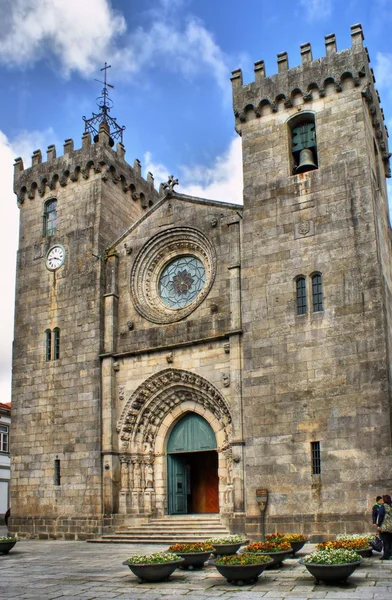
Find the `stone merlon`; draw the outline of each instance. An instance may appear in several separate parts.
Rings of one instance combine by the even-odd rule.
[[[82,137],[82,147],[75,151],[73,138],[64,141],[64,155],[57,157],[55,145],[48,146],[47,153],[47,160],[43,163],[41,150],[34,151],[32,157],[32,164],[30,168],[25,169],[22,158],[15,159],[14,170],[14,191],[18,199],[18,204],[22,205],[26,198],[33,199],[37,194],[41,197],[54,192],[57,186],[63,187],[82,178],[86,179],[99,176],[103,181],[121,185],[124,193],[129,193],[133,201],[140,201],[145,208],[155,203],[158,198],[158,193],[154,187],[154,179],[152,174],[148,173],[147,180],[142,177],[142,169],[140,161],[136,159],[132,168],[125,160],[125,147],[120,141],[115,150],[109,144],[109,133],[105,127],[101,127],[97,141],[92,143],[90,133],[84,133]]]

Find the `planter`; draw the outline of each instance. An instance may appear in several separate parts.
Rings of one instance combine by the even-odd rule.
[[[171,562],[151,564],[133,564],[126,561],[121,564],[128,566],[137,578],[138,576],[139,583],[146,582],[158,582],[167,580],[177,567],[178,567],[184,562],[181,560]]]
[[[309,573],[315,577],[317,584],[321,581],[328,582],[338,582],[340,581],[345,582],[348,578],[363,561],[363,560],[350,563],[329,565],[327,564],[305,563],[302,559],[298,562],[303,565],[308,569]]]
[[[257,555],[270,556],[271,561],[266,568],[271,569],[281,566],[282,562],[286,559],[292,557],[292,550],[281,550],[283,551],[271,552],[258,552],[253,554]]]
[[[239,550],[241,546],[248,542],[244,540],[240,542],[227,544],[216,544],[212,542],[211,542],[214,548],[214,554],[222,556],[225,555],[229,555],[234,554]]]
[[[220,574],[230,583],[237,585],[250,584],[256,582],[259,576],[272,562],[272,560],[269,562],[256,565],[253,564],[249,565],[214,565]]]
[[[370,545],[369,547],[364,549],[358,550],[356,548],[355,552],[361,556],[363,558],[372,556],[372,548]]]
[[[290,544],[293,550],[292,551],[292,555],[295,556],[297,552],[302,549],[302,547],[310,540],[305,540],[301,541],[295,542],[290,542]]]
[[[10,550],[14,547],[17,541],[16,539],[10,538],[10,541],[0,541],[0,553],[7,554],[8,554]]]
[[[203,568],[205,562],[207,561],[211,554],[211,551],[207,551],[190,553],[181,552],[177,551],[176,553],[183,559],[183,561],[180,566],[181,569],[186,569],[190,570]]]

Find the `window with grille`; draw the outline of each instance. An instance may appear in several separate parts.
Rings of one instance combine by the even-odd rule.
[[[305,277],[298,277],[296,281],[297,306],[297,315],[301,315],[307,312],[306,289],[306,284]]]
[[[311,447],[312,469],[312,473],[313,475],[320,474],[321,472],[321,463],[320,442],[318,441],[314,441],[316,442],[311,442]]]
[[[53,331],[54,339],[53,358],[53,360],[58,360],[60,357],[60,329],[56,327]]]
[[[44,224],[43,222],[44,236],[52,236],[56,232],[57,216],[57,201],[52,199],[46,202],[45,205],[43,218]]]
[[[323,311],[323,302],[322,281],[322,277],[320,273],[312,275],[312,288],[313,308],[313,312]]]
[[[45,331],[45,338],[46,350],[45,348],[46,356],[46,360],[47,362],[51,360],[52,347],[52,343],[51,330],[49,330],[49,329]]]
[[[4,425],[0,425],[0,452],[8,453],[9,451],[9,430],[8,426]]]

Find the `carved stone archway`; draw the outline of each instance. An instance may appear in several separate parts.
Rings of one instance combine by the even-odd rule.
[[[228,512],[232,511],[231,451],[229,447],[231,436],[231,416],[229,407],[224,397],[209,381],[198,375],[180,369],[166,369],[152,376],[136,389],[127,402],[117,424],[119,438],[121,473],[120,512],[138,514],[165,514],[167,510],[166,485],[166,445],[170,432],[178,420],[187,412],[194,412],[204,417],[210,424],[216,435],[218,446],[220,484],[219,488],[221,512]]]

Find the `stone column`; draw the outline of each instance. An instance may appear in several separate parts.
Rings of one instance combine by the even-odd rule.
[[[230,299],[231,321],[230,350],[230,380],[233,427],[232,437],[233,459],[232,466],[233,504],[234,512],[243,512],[245,508],[244,487],[244,457],[242,379],[242,345],[241,338],[242,318],[241,295],[240,232],[240,217],[236,215],[229,224],[230,232]]]
[[[131,512],[135,514],[140,514],[141,510],[140,502],[141,490],[141,472],[140,457],[137,456],[132,458],[133,472],[133,481],[131,494],[132,498],[131,503]]]
[[[119,367],[113,360],[111,355],[115,350],[115,342],[117,335],[117,315],[118,303],[117,284],[118,256],[114,254],[107,257],[106,266],[106,292],[103,299],[104,315],[104,351],[107,355],[101,362],[101,385],[102,401],[101,406],[102,440],[103,480],[103,506],[105,515],[113,514],[118,511],[119,495],[120,466],[116,450],[115,419],[114,403],[115,393],[115,374]]]
[[[154,459],[153,455],[149,455],[145,460],[144,464],[145,482],[144,505],[145,512],[148,514],[152,514],[154,511],[155,505],[154,480]]]

